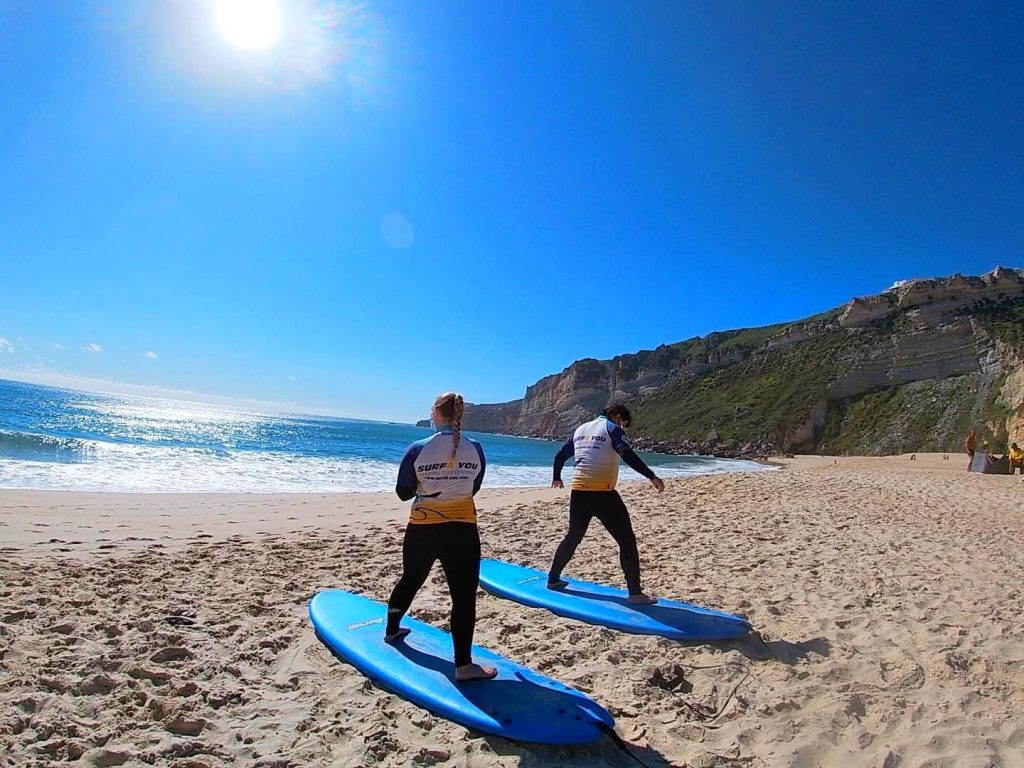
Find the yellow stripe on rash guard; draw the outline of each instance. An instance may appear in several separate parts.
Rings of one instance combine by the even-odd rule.
[[[425,499],[417,502],[411,507],[409,524],[432,524],[448,522],[466,522],[477,523],[475,504],[472,498],[447,501]]]
[[[617,481],[617,472],[616,477],[609,479],[596,479],[592,478],[584,479],[575,474],[571,485],[571,490],[593,491],[604,490],[611,490],[615,489]]]

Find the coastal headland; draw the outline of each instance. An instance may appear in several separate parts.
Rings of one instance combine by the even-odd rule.
[[[979,437],[1004,452],[1009,442],[1024,437],[1024,270],[998,267],[985,275],[905,280],[876,295],[852,298],[848,303],[796,321],[760,327],[724,330],[602,360],[585,358],[526,387],[524,397],[510,402],[466,406],[466,429],[560,440],[612,400],[627,403],[635,418],[630,437],[636,446],[656,452],[750,458],[789,453],[844,455],[885,455],[921,451],[939,452],[958,451],[969,428],[977,428]]]
[[[1024,745],[1024,615],[1020,577],[1024,564],[1024,488],[1019,477],[967,474],[965,456],[920,454],[875,458],[801,457],[781,461],[780,471],[672,479],[663,495],[638,482],[622,486],[638,534],[646,588],[658,594],[745,614],[761,634],[743,641],[691,646],[652,637],[630,636],[554,616],[480,593],[476,642],[589,693],[615,715],[618,732],[646,765],[735,766],[1019,766]],[[0,490],[0,766],[57,764],[215,766],[624,766],[633,763],[607,739],[583,748],[556,749],[512,743],[469,732],[378,688],[319,644],[306,617],[306,603],[319,589],[344,588],[385,600],[398,574],[405,506],[388,494],[196,495],[123,495]],[[567,492],[548,489],[493,489],[478,498],[484,555],[545,568],[564,529]],[[571,576],[620,584],[613,541],[595,530],[570,564]],[[415,601],[414,616],[446,627],[449,604],[443,577],[437,571]]]

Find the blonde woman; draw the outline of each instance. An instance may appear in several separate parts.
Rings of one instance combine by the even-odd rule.
[[[483,449],[477,441],[460,434],[465,401],[459,393],[448,392],[438,396],[431,410],[431,419],[436,430],[434,435],[409,445],[400,466],[396,491],[401,500],[414,499],[403,543],[403,572],[389,599],[385,642],[398,643],[411,631],[399,625],[436,560],[441,562],[452,600],[451,625],[456,681],[491,679],[497,675],[496,668],[480,666],[472,662],[471,650],[476,614],[475,608],[481,553],[474,498],[481,485],[486,465]]]

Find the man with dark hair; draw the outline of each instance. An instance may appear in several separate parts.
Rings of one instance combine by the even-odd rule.
[[[629,446],[622,428],[630,426],[631,416],[627,407],[618,403],[607,406],[599,417],[578,427],[554,459],[552,488],[564,488],[560,472],[569,457],[576,457],[569,506],[569,530],[557,549],[548,576],[548,588],[563,589],[568,583],[561,579],[561,573],[585,535],[592,518],[596,517],[618,543],[621,566],[626,579],[630,602],[636,604],[653,604],[657,599],[644,593],[641,586],[639,554],[628,511],[615,488],[620,458],[636,471],[648,479],[659,492],[664,491],[664,483]]]

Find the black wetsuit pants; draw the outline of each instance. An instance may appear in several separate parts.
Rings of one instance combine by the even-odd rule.
[[[620,564],[626,579],[628,591],[631,595],[641,593],[640,566],[636,539],[626,507],[617,491],[587,491],[573,490],[570,495],[569,516],[569,529],[565,537],[558,547],[548,576],[549,582],[557,580],[587,532],[591,519],[597,517],[619,545]]]
[[[447,581],[452,603],[450,626],[453,640],[455,666],[471,664],[471,650],[476,614],[476,593],[478,586],[481,551],[478,529],[475,523],[459,522],[432,524],[409,524],[406,528],[403,547],[403,572],[389,599],[386,635],[398,632],[401,619],[409,609],[416,594],[425,582],[435,561],[439,560]]]

